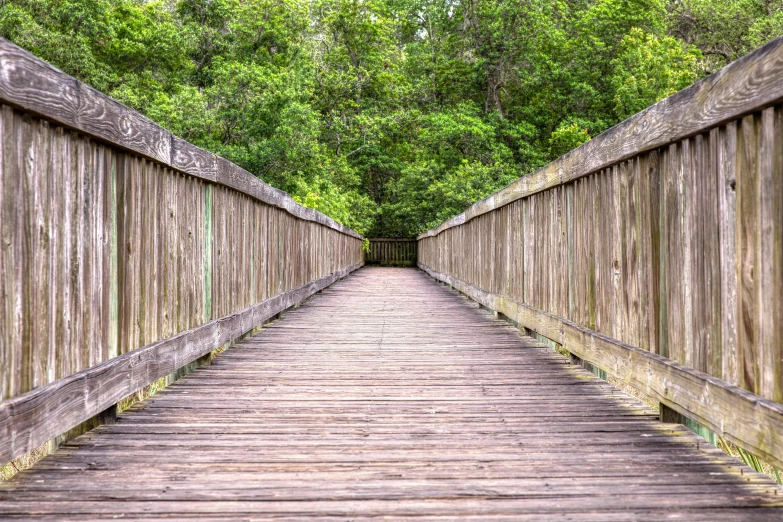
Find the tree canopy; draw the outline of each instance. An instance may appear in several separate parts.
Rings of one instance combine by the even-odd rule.
[[[141,112],[183,138],[235,162],[267,182],[290,193],[297,200],[367,235],[409,236],[420,233],[655,102],[687,86],[783,32],[783,0],[0,0],[0,34],[72,75]]]

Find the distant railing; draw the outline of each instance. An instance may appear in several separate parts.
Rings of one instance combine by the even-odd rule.
[[[122,398],[240,336],[362,265],[361,236],[318,212],[297,205],[287,194],[271,187],[230,162],[178,138],[142,116],[0,38],[0,292],[0,462],[5,463],[111,407]]]
[[[664,413],[674,410],[781,468],[783,463],[783,305],[783,39],[777,39],[691,87],[643,111],[536,172],[522,178],[419,237],[419,267],[520,324],[556,342],[576,356],[629,383],[660,402]]]
[[[365,264],[372,264],[389,265],[400,266],[415,266],[417,258],[417,240],[414,238],[369,238],[369,251],[365,256]]]

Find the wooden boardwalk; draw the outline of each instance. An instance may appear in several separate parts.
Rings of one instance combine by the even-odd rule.
[[[368,518],[555,520],[783,520],[783,489],[707,444],[681,426],[658,423],[655,412],[540,345],[416,269],[364,268],[218,357],[211,366],[200,369],[120,417],[117,424],[99,428],[65,445],[59,451],[0,487],[0,518],[71,520],[161,518],[362,520]]]

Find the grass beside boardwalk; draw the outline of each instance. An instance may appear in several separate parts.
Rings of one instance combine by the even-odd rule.
[[[687,427],[721,450],[733,457],[739,460],[756,471],[767,475],[779,484],[783,485],[783,473],[772,465],[762,460],[732,443],[723,439],[712,432],[692,421],[684,424]],[[660,407],[658,402],[645,395],[623,381],[619,379],[610,376],[605,378],[605,380],[621,391],[639,400],[652,409],[659,411]],[[712,436],[704,437],[705,432],[709,432]],[[561,350],[556,350],[560,353],[563,354]]]
[[[0,482],[10,479],[19,472],[30,467],[43,458],[51,453],[51,446],[54,441],[50,441],[20,457],[0,467]]]
[[[783,485],[783,473],[770,464],[762,460],[732,443],[711,432],[712,437],[705,437],[706,440],[729,455],[738,459],[756,471],[767,475],[779,484]],[[635,397],[651,408],[659,411],[659,403],[651,399],[623,381],[609,376],[608,382],[628,395]],[[684,425],[704,438],[704,432],[708,430],[692,421]]]
[[[66,440],[53,439],[16,459],[0,467],[0,482],[9,480],[19,472],[31,467],[45,457],[51,454],[63,443],[95,427],[95,425],[89,425],[82,428],[81,433],[63,436]],[[198,361],[194,362],[179,370],[150,384],[119,401],[116,406],[118,414],[154,395],[193,370],[200,365]],[[215,357],[226,350],[230,344],[219,348],[209,353],[209,362]]]
[[[42,459],[55,451],[60,444],[57,443],[57,439],[52,439],[24,455],[0,467],[0,482],[8,480],[24,469],[29,468]],[[117,405],[117,414],[126,410],[135,404],[144,400],[152,396],[170,384],[167,380],[168,378],[164,377],[123,399]],[[89,431],[89,427],[83,431]]]

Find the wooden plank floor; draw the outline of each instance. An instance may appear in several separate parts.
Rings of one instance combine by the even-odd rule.
[[[377,518],[431,520],[778,520],[783,519],[783,490],[678,425],[660,424],[651,410],[539,345],[416,269],[364,268],[217,358],[212,366],[200,369],[120,417],[119,423],[84,434],[0,488],[0,518],[67,520],[162,518],[348,520]]]

